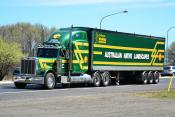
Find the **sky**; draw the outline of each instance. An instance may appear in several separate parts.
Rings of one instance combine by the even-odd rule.
[[[70,27],[71,25],[76,26],[98,28],[100,28],[100,21],[102,17],[115,13],[118,14],[105,18],[102,23],[101,27],[106,30],[110,30],[122,32],[132,33],[162,37],[167,37],[167,31],[170,27],[175,26],[175,0],[0,0],[0,25],[14,24],[18,22],[29,22],[33,24],[39,23],[49,27],[55,26],[53,27],[59,28]],[[168,44],[170,45],[175,39],[175,27],[170,30],[168,34],[169,38]],[[124,10],[128,10],[128,13],[118,13]]]

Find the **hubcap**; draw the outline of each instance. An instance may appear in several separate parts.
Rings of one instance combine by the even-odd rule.
[[[108,77],[105,73],[104,78],[104,82],[107,82],[107,77]]]
[[[142,74],[143,76],[142,75],[143,79],[142,80],[144,84],[147,84],[148,80],[148,76],[147,73],[144,73]]]
[[[94,84],[97,86],[99,86],[100,82],[100,74],[96,72],[94,75]]]
[[[95,82],[98,83],[99,81],[98,75],[95,79]]]
[[[47,80],[48,87],[53,87],[54,83],[54,82],[52,77],[48,77],[48,82]]]
[[[146,84],[147,83],[147,79],[144,79],[144,83]]]
[[[154,81],[155,80],[154,82],[157,83],[159,82],[159,76],[160,75],[156,74],[155,77]]]
[[[104,79],[103,79],[106,84],[108,81],[108,74],[105,74],[104,77]]]

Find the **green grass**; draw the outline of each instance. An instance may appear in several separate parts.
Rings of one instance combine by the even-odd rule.
[[[175,99],[175,89],[173,89],[169,92],[169,94],[167,90],[156,91],[152,91],[146,92],[136,93],[136,96],[139,96],[151,98],[158,98],[165,99],[163,98],[167,99],[167,98],[171,99]]]

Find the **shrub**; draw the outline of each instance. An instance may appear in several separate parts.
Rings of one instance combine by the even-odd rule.
[[[0,81],[7,75],[10,69],[14,67],[14,66],[20,62],[21,57],[23,57],[23,54],[21,53],[21,49],[20,45],[14,42],[5,42],[4,39],[3,40],[0,36]]]

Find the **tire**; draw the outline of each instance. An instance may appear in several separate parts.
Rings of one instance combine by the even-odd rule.
[[[25,83],[20,83],[16,82],[14,83],[16,88],[20,89],[24,89],[25,88],[27,84]]]
[[[153,84],[154,74],[151,72],[149,72],[148,75],[148,82],[149,84]]]
[[[159,72],[154,72],[154,76],[153,81],[154,84],[158,84],[159,82],[159,75],[160,77]]]
[[[143,84],[147,84],[148,82],[148,74],[145,72],[142,73],[141,82]]]
[[[93,75],[93,86],[98,87],[100,86],[101,82],[101,76],[99,72],[95,72]]]
[[[44,84],[46,89],[53,89],[54,88],[56,83],[55,82],[55,77],[53,73],[47,73],[45,77],[45,84]]]
[[[108,72],[105,72],[101,74],[101,78],[103,78],[101,80],[102,86],[108,86],[110,81],[110,76]]]

